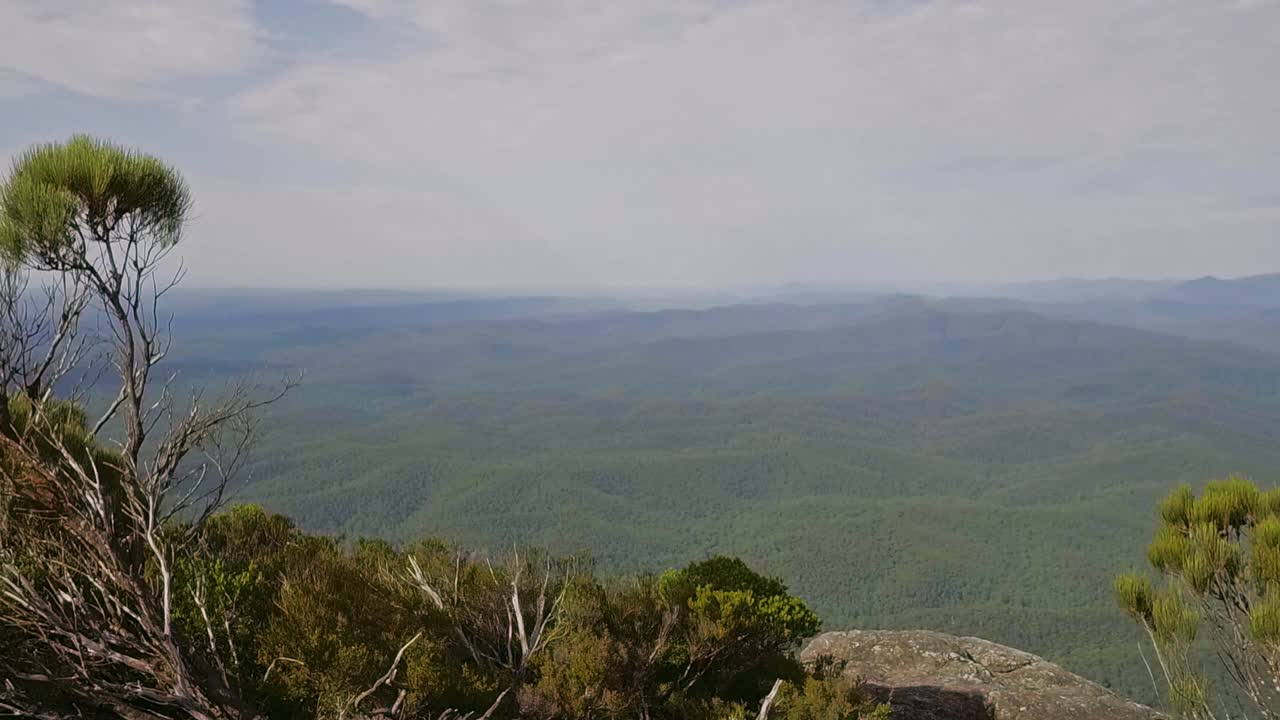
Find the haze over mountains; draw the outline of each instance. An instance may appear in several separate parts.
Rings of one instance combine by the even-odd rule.
[[[673,565],[716,552],[732,553],[784,579],[834,626],[920,627],[980,635],[1038,653],[1140,698],[1150,693],[1127,619],[1113,607],[1108,582],[1116,572],[1141,566],[1157,498],[1174,485],[1241,472],[1269,485],[1280,460],[1280,300],[1280,274],[1235,280],[1148,281],[1068,281],[971,291],[969,298],[886,295],[798,288],[728,295],[725,305],[678,297],[499,297],[383,291],[190,291],[180,301],[174,363],[190,382],[306,370],[305,384],[273,411],[257,452],[252,481],[240,496],[294,516],[306,528],[404,539],[436,534],[476,545],[544,544],[556,550],[591,550],[608,566],[629,569]]]
[[[1082,2],[677,0],[0,0],[0,716],[308,720],[779,720],[931,720],[958,715],[1010,720],[1116,716],[1277,717],[1280,706],[1280,135],[1280,0],[1086,0]],[[802,662],[823,636],[838,638],[852,665]]]
[[[959,295],[988,295],[1049,302],[1113,301],[1128,300],[1167,301],[1224,306],[1280,307],[1280,274],[1261,274],[1247,277],[1227,278],[1208,276],[1192,279],[1165,279],[1161,280],[1118,278],[1064,278],[1055,280],[984,286],[952,286],[946,294]]]

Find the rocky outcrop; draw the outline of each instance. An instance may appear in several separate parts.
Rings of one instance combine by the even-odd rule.
[[[1031,654],[977,638],[951,636],[930,631],[849,631],[824,633],[810,642],[802,652],[802,660],[814,660],[824,655],[846,662],[845,674],[861,678],[873,694],[892,705],[894,720],[1152,720],[1165,717],[1152,709],[1124,699],[1098,685]]]

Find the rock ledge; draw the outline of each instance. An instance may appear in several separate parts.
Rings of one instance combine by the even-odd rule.
[[[847,662],[845,674],[861,678],[875,696],[892,704],[894,720],[1154,720],[1166,717],[1150,708],[1122,698],[1103,687],[1031,654],[977,638],[952,636],[930,631],[866,631],[826,632],[811,641],[800,654],[805,661],[827,656]]]

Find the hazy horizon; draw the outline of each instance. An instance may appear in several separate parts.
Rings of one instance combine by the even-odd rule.
[[[1069,3],[679,0],[523,0],[200,0],[93,2],[86,0],[9,0],[0,10],[0,165],[29,145],[87,132],[154,153],[181,169],[193,186],[197,204],[183,254],[193,287],[698,289],[797,284],[865,288],[1006,284],[1067,277],[1240,277],[1280,269],[1279,102],[1270,69],[1280,65],[1280,3],[1274,0]]]
[[[780,280],[776,282],[674,285],[670,286],[636,284],[630,285],[621,284],[603,287],[577,286],[523,286],[516,284],[430,285],[356,285],[212,284],[185,282],[181,289],[190,291],[231,292],[238,290],[280,292],[353,292],[493,294],[534,293],[546,295],[565,294],[603,295],[652,294],[702,294],[769,291],[818,291],[878,293],[923,293],[940,289],[973,290],[1043,286],[1077,283],[1086,284],[1125,283],[1158,285],[1181,283],[1204,279],[1232,281],[1280,275],[1279,271],[1254,273],[1246,275],[1216,275],[1143,277],[1139,276],[1081,276],[1033,277],[1000,281],[978,281],[964,282],[943,280],[931,282],[892,284],[850,283],[830,283]]]

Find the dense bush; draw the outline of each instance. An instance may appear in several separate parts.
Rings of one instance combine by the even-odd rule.
[[[425,716],[449,708],[483,714],[507,690],[494,715],[540,718],[729,717],[758,706],[776,680],[786,681],[778,707],[785,717],[856,717],[870,709],[847,681],[809,676],[794,658],[794,649],[820,627],[817,617],[777,580],[758,575],[737,559],[717,557],[657,576],[602,577],[582,558],[551,558],[534,551],[491,559],[434,541],[397,548],[373,540],[350,542],[303,533],[282,517],[253,506],[237,506],[210,520],[197,550],[183,566],[184,582],[206,594],[206,608],[231,620],[210,637],[198,607],[189,600],[178,609],[185,636],[207,640],[201,651],[219,653],[224,665],[236,668],[253,705],[267,710],[272,718],[335,717],[376,708],[394,708],[405,717]],[[527,653],[520,647],[523,623],[530,637],[541,613],[546,622]],[[812,714],[827,699],[835,715]],[[371,687],[375,690],[356,708],[354,699]],[[438,604],[420,584],[442,594]],[[394,672],[395,678],[378,686],[379,678]]]
[[[716,557],[659,575],[603,576],[584,557],[556,558],[529,551],[492,558],[432,540],[397,548],[383,542],[318,536],[298,530],[290,520],[253,505],[239,505],[210,518],[177,566],[174,582],[187,590],[175,596],[177,633],[201,668],[226,668],[228,686],[242,694],[240,705],[272,718],[435,717],[447,709],[493,717],[560,718],[752,718],[775,682],[781,682],[773,712],[779,717],[802,719],[884,717],[888,710],[867,702],[857,685],[822,667],[809,673],[793,657],[799,643],[819,629],[819,618],[778,580],[757,574],[736,558]],[[0,627],[7,654],[32,653],[34,646],[10,627]],[[39,696],[54,704],[67,701],[54,695]]]

